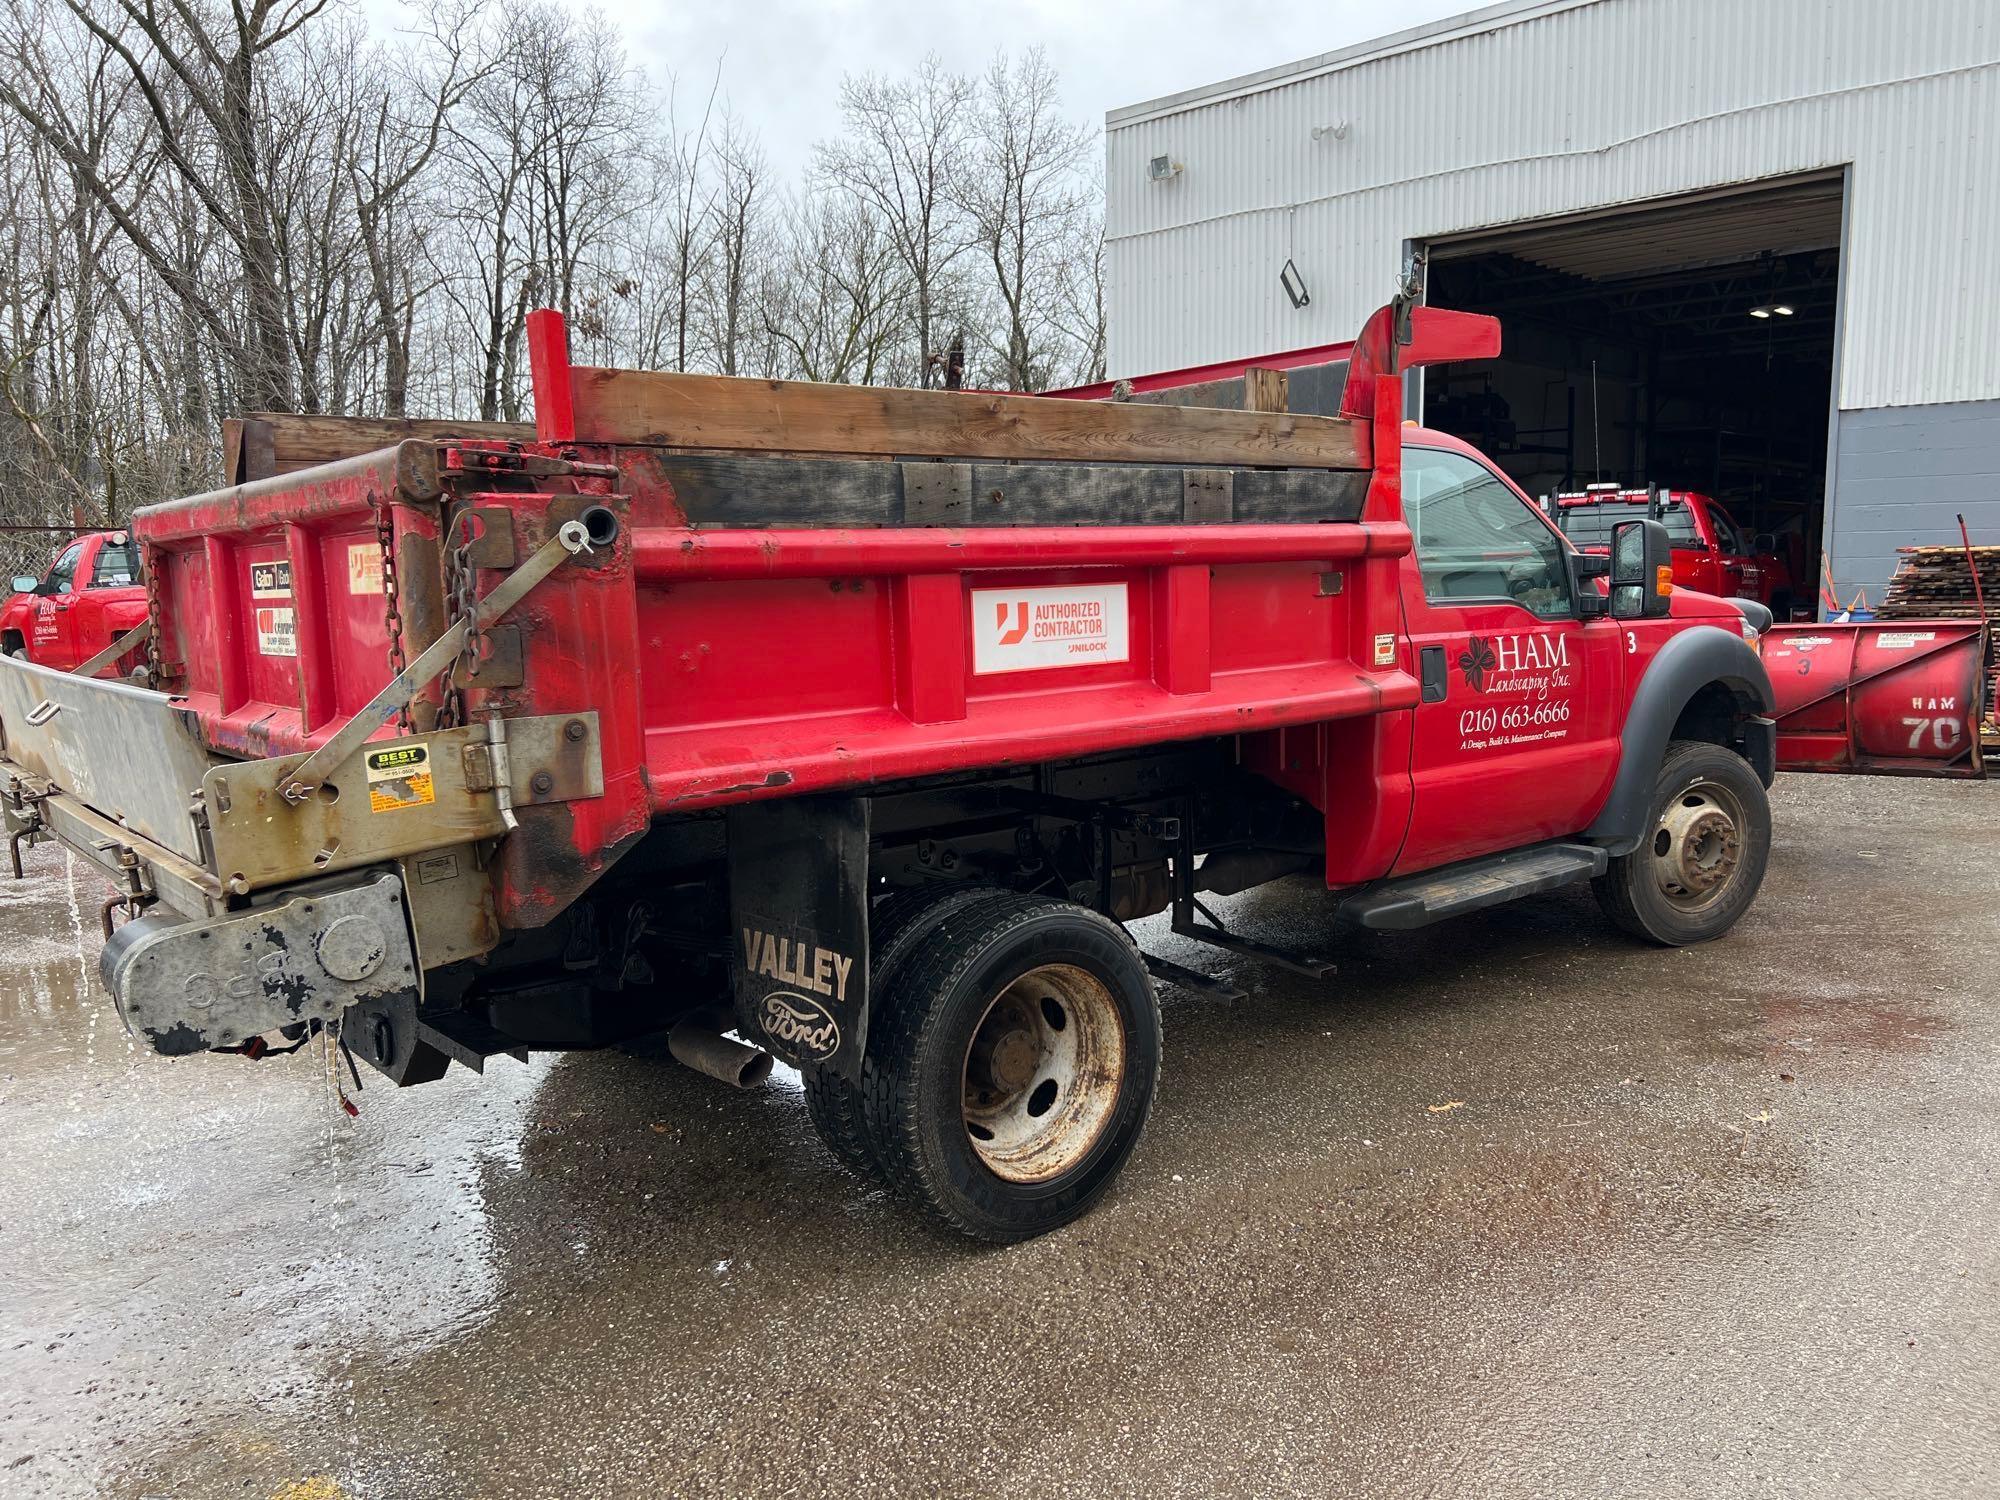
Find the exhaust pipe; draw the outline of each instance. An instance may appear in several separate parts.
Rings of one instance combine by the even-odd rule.
[[[749,1089],[766,1082],[772,1070],[773,1059],[770,1053],[723,1035],[708,1023],[709,1018],[697,1016],[682,1020],[671,1028],[668,1034],[668,1049],[671,1056],[683,1065],[738,1089]]]

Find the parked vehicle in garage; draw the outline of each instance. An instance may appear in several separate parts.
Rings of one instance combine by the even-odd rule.
[[[1636,507],[1644,507],[1666,525],[1674,552],[1674,582],[1680,587],[1720,596],[1752,598],[1770,608],[1780,623],[1790,619],[1793,605],[1801,596],[1798,584],[1803,560],[1775,534],[1745,535],[1722,506],[1706,494],[1684,490],[1659,490],[1603,484],[1555,495],[1552,512],[1565,535],[1585,552],[1603,552],[1613,528]]]
[[[156,586],[156,692],[0,661],[7,822],[18,838],[58,838],[119,881],[100,969],[126,1025],[161,1053],[260,1052],[323,1029],[400,1084],[507,1052],[599,1046],[667,1026],[675,1057],[733,1083],[759,1077],[772,1053],[801,1070],[814,1125],[840,1158],[944,1224],[995,1241],[1042,1233],[1087,1209],[1129,1156],[1151,1108],[1162,1048],[1155,980],[1240,996],[1234,984],[1144,952],[1125,924],[1153,913],[1212,950],[1324,975],[1325,961],[1233,933],[1204,900],[1305,871],[1327,885],[1330,922],[1402,930],[1586,880],[1619,926],[1653,944],[1697,943],[1726,933],[1756,897],[1769,850],[1773,695],[1742,609],[1675,586],[1667,526],[1626,513],[1598,556],[1579,552],[1515,485],[1464,442],[1402,424],[1402,370],[1498,350],[1496,322],[1400,303],[1374,315],[1353,350],[1338,418],[573,368],[556,313],[531,317],[537,439],[403,440],[376,423],[352,457],[145,509],[133,521]]]
[[[14,594],[0,607],[0,651],[67,672],[99,653],[148,616],[139,569],[139,547],[126,530],[91,532],[65,544],[41,579],[25,576],[13,579]],[[115,664],[127,672],[138,664],[137,652]]]

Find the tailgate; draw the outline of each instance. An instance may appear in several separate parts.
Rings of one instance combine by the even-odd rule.
[[[263,757],[313,748],[368,701],[400,665],[396,653],[412,656],[437,635],[443,610],[438,555],[438,447],[414,440],[317,467],[142,509],[132,519],[153,577],[162,684],[187,701],[211,748],[240,757]]]
[[[198,865],[204,859],[193,812],[207,771],[225,762],[203,745],[196,716],[168,696],[119,681],[76,677],[17,657],[0,657],[0,732],[8,759],[25,771],[60,788],[122,826]]]

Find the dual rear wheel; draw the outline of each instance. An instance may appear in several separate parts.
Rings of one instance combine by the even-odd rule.
[[[882,1183],[943,1225],[987,1241],[1015,1241],[1046,1232],[1082,1214],[1109,1186],[1136,1144],[1150,1108],[1160,1067],[1161,1027],[1153,986],[1135,946],[1119,925],[1079,905],[1003,891],[962,889],[900,895],[876,910],[872,987],[874,992],[861,1085],[824,1071],[807,1075],[805,1096],[814,1124],[835,1154],[860,1174]]]

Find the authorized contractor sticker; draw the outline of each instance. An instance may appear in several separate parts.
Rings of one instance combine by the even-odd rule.
[[[371,812],[379,813],[433,804],[435,800],[429,748],[424,745],[402,745],[367,751],[364,756]]]

